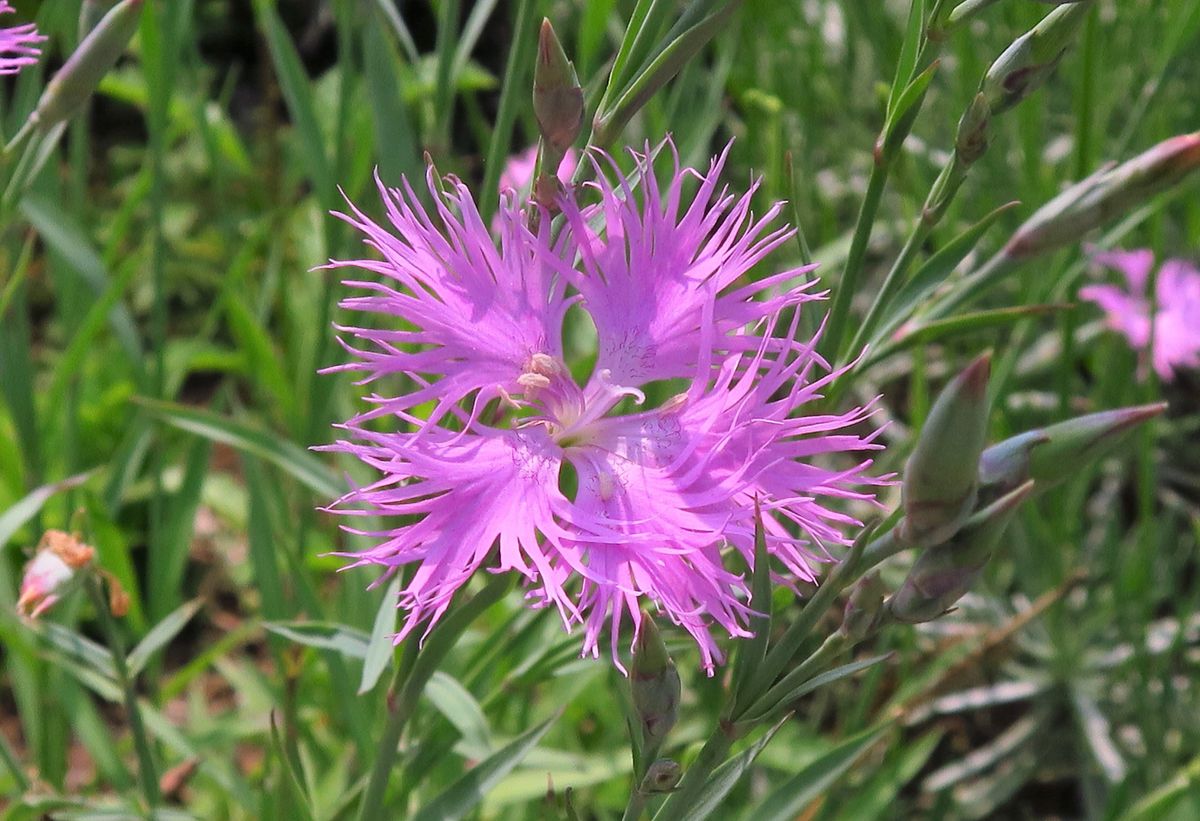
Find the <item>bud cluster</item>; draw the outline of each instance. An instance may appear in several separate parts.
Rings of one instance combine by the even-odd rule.
[[[952,379],[934,404],[905,469],[902,486],[904,518],[895,530],[899,541],[923,549],[900,588],[884,605],[888,618],[913,624],[938,618],[971,588],[1000,544],[1005,531],[1020,506],[1035,493],[1051,488],[1123,443],[1133,429],[1163,412],[1165,404],[1139,406],[1091,414],[1014,436],[985,449],[989,404],[987,399],[988,355],[983,355]],[[857,611],[868,610],[852,596],[842,630],[861,632],[866,619]]]

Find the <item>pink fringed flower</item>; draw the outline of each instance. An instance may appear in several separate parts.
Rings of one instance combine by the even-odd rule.
[[[0,74],[15,74],[25,67],[36,63],[41,53],[38,45],[47,39],[38,33],[34,24],[26,24],[14,27],[0,28]],[[0,14],[12,13],[14,10],[7,0],[0,0]]]
[[[537,153],[537,144],[509,157],[499,179],[499,191],[511,191],[519,193],[527,193],[532,182],[536,167]],[[578,153],[573,149],[568,149],[557,171],[558,178],[565,182],[573,177],[578,161]]]
[[[1080,296],[1095,303],[1104,310],[1108,324],[1127,338],[1131,346],[1143,351],[1152,345],[1150,356],[1153,367],[1162,379],[1171,380],[1176,370],[1200,367],[1200,271],[1185,260],[1171,259],[1162,264],[1156,278],[1153,306],[1148,294],[1150,275],[1154,265],[1154,254],[1148,249],[1097,253],[1096,261],[1123,274],[1129,288],[1110,285],[1092,285],[1080,289]]]
[[[782,583],[815,582],[818,563],[831,559],[824,545],[848,543],[843,529],[859,523],[829,506],[831,500],[870,499],[869,460],[859,455],[840,471],[812,463],[814,458],[875,450],[875,434],[854,432],[872,413],[864,406],[842,414],[804,416],[800,412],[834,376],[809,341],[795,342],[800,306],[824,296],[777,289],[808,269],[790,270],[746,285],[751,268],[791,234],[751,215],[750,196],[717,190],[724,154],[704,174],[680,168],[661,186],[646,157],[638,157],[639,197],[620,172],[591,186],[599,204],[581,208],[564,199],[565,227],[553,243],[547,218],[536,235],[525,226],[515,197],[503,197],[498,249],[484,230],[467,189],[451,179],[444,194],[430,176],[440,226],[422,210],[411,190],[381,189],[391,226],[378,225],[356,210],[348,217],[384,259],[335,262],[379,275],[385,281],[349,280],[370,295],[346,299],[343,306],[375,315],[386,329],[342,328],[364,347],[345,343],[368,382],[397,373],[411,379],[412,391],[397,397],[371,396],[374,408],[342,426],[349,436],[329,448],[353,454],[377,471],[380,478],[343,496],[333,507],[345,516],[386,517],[387,530],[363,532],[379,544],[351,558],[395,572],[401,565],[418,565],[399,600],[408,615],[396,640],[443,615],[456,591],[480,568],[523,575],[534,604],[557,608],[567,628],[583,625],[585,654],[598,655],[601,634],[607,626],[615,663],[621,622],[628,615],[637,634],[644,602],[652,603],[695,638],[708,672],[723,659],[711,629],[744,637],[752,606],[745,579],[728,569],[725,552],[735,550],[752,563],[756,499],[762,506],[768,546]],[[592,317],[599,355],[590,378],[578,384],[563,358],[564,314],[576,302]],[[666,379],[679,379],[678,392],[652,408],[642,389]],[[385,415],[402,429],[382,431],[371,421]],[[699,190],[689,200],[682,189],[691,177]]]

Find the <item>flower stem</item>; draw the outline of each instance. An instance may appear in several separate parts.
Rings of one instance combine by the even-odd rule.
[[[699,753],[697,758],[688,768],[676,791],[670,795],[656,816],[654,821],[671,821],[685,817],[715,770],[724,762],[735,739],[732,728],[722,722],[712,733]]]
[[[409,675],[414,664],[405,661],[413,658],[415,653],[405,652],[396,668],[387,696],[387,718],[358,816],[361,821],[368,821],[381,817],[384,794],[398,755],[400,739],[420,692],[418,687],[414,695]],[[415,652],[417,646],[413,642],[410,646]]]
[[[117,625],[109,609],[109,603],[104,593],[100,578],[92,573],[87,580],[86,586],[91,597],[107,638],[117,678],[122,691],[138,763],[138,776],[140,785],[148,810],[153,810],[160,802],[158,773],[150,743],[142,719],[132,678],[127,663],[124,642]]]
[[[416,631],[408,637],[405,649],[397,665],[387,696],[387,719],[358,814],[359,821],[371,821],[382,817],[383,803],[388,782],[398,756],[399,743],[407,722],[415,708],[426,684],[464,630],[485,610],[502,598],[512,586],[511,574],[503,574],[493,579],[470,600],[444,617],[437,627],[426,636],[424,648],[420,648],[420,636]]]

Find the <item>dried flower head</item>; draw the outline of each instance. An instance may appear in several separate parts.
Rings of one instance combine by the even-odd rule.
[[[1154,266],[1153,252],[1148,249],[1105,252],[1093,255],[1096,261],[1123,274],[1127,287],[1108,285],[1091,285],[1080,289],[1080,297],[1095,303],[1104,310],[1108,325],[1125,336],[1132,347],[1140,351],[1150,350],[1151,364],[1162,379],[1171,380],[1177,370],[1200,367],[1200,271],[1183,259],[1169,259],[1162,264],[1156,276],[1153,301],[1149,295],[1150,275]]]
[[[655,176],[649,150],[628,178],[604,154],[593,155],[599,180],[582,193],[597,201],[588,206],[562,198],[563,231],[553,239],[547,218],[532,232],[512,194],[503,197],[498,247],[487,233],[466,187],[451,178],[442,190],[431,176],[437,221],[423,210],[411,189],[380,188],[390,225],[379,225],[354,207],[346,218],[384,258],[331,263],[378,275],[345,282],[369,294],[344,300],[343,307],[382,319],[381,327],[343,327],[352,361],[338,369],[362,372],[364,384],[401,374],[412,388],[396,396],[371,395],[372,408],[341,426],[347,437],[328,448],[353,454],[379,473],[376,482],[351,490],[332,507],[344,516],[386,517],[386,530],[351,530],[378,539],[378,545],[352,556],[355,564],[384,566],[385,577],[412,563],[417,565],[399,600],[407,615],[397,639],[441,617],[455,592],[480,568],[522,574],[535,605],[556,607],[567,627],[583,625],[585,653],[597,655],[601,632],[608,627],[614,661],[625,615],[639,628],[643,602],[652,603],[695,638],[707,671],[723,658],[710,629],[745,637],[752,604],[744,578],[727,568],[725,551],[736,550],[752,563],[756,498],[761,501],[769,551],[779,564],[779,582],[815,581],[818,563],[831,559],[824,545],[848,543],[842,531],[857,521],[829,506],[830,499],[871,499],[870,460],[859,456],[840,469],[815,465],[814,457],[875,450],[875,433],[854,431],[872,414],[867,406],[841,413],[806,416],[800,412],[836,375],[814,350],[815,340],[796,341],[800,307],[824,296],[789,287],[806,268],[749,281],[750,270],[791,235],[786,228],[769,228],[779,207],[756,219],[749,208],[754,190],[738,196],[718,187],[724,153],[703,174],[676,166],[664,185]],[[597,359],[589,377],[580,381],[564,359],[564,316],[577,304],[595,327]]]
[[[94,549],[80,541],[77,537],[62,531],[49,530],[43,536],[38,545],[35,555],[26,566],[20,589],[17,610],[23,616],[35,619],[55,604],[75,577],[77,571],[91,563],[95,554]]]

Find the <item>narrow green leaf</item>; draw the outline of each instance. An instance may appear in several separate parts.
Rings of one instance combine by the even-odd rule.
[[[930,258],[901,289],[894,300],[896,307],[888,311],[888,316],[870,342],[873,347],[883,340],[912,315],[915,310],[927,300],[934,290],[975,248],[983,236],[1003,214],[1017,206],[1018,202],[1009,202],[997,208],[957,236]]]
[[[154,653],[163,648],[173,640],[202,607],[203,602],[199,599],[195,599],[177,608],[155,625],[137,645],[128,653],[127,661],[130,677],[136,677],[146,665]]]
[[[264,35],[288,110],[300,140],[308,173],[312,178],[320,203],[331,204],[335,188],[335,181],[317,116],[312,86],[293,43],[271,0],[255,0],[254,8]]]
[[[125,284],[114,287],[114,282],[84,228],[58,204],[50,201],[41,193],[29,193],[21,202],[21,212],[35,228],[46,244],[60,254],[98,298],[104,298],[107,293],[111,301],[104,313],[118,340],[136,369],[140,370],[143,356],[139,333],[128,309],[118,301]]]
[[[51,484],[44,485],[31,492],[0,514],[0,549],[18,532],[18,530],[34,518],[48,500],[60,492],[79,486],[95,475],[98,469],[93,469]]]
[[[293,621],[291,622],[263,622],[264,629],[300,644],[317,649],[334,651],[349,658],[360,659],[365,658],[369,644],[369,636],[363,631],[339,623]]]
[[[752,638],[737,643],[737,656],[733,672],[733,701],[735,705],[752,703],[760,693],[744,691],[753,678],[753,673],[760,668],[765,655],[772,627],[771,598],[771,584],[768,554],[760,504],[755,498],[755,546],[751,605],[760,615],[752,616],[749,626],[754,634]]]
[[[920,46],[924,31],[925,7],[924,0],[912,0],[906,24],[905,32],[888,103],[888,119],[892,118],[901,97],[913,78],[920,50]]]
[[[763,720],[774,714],[781,707],[785,708],[800,698],[822,687],[862,671],[890,658],[892,654],[888,653],[836,667],[812,678],[784,693],[779,693],[778,688],[772,688],[762,700],[773,706],[763,712],[745,716],[739,720],[743,723],[752,724]]]
[[[507,745],[474,767],[415,814],[412,821],[452,821],[465,817],[480,803],[489,790],[514,769],[537,744],[558,718],[555,716],[520,735]]]
[[[409,112],[404,102],[402,74],[398,60],[378,25],[363,26],[364,62],[364,73],[369,93],[379,170],[385,182],[390,185],[397,184],[401,176],[419,177],[421,165],[417,139]]]
[[[261,430],[210,412],[178,404],[139,397],[133,400],[153,416],[181,429],[216,442],[223,443],[260,457],[281,468],[317,494],[327,498],[339,497],[346,488],[335,476],[332,470],[307,451],[273,433]]]
[[[1060,312],[1074,308],[1071,304],[1027,305],[979,311],[914,325],[902,330],[887,348],[879,350],[880,356],[889,355],[919,344],[926,344],[961,335],[1011,324],[1024,318]]]
[[[441,671],[437,671],[431,677],[425,688],[425,695],[439,712],[452,724],[462,737],[463,741],[476,750],[492,751],[491,731],[487,720],[477,700],[457,679]]]
[[[211,446],[209,441],[201,439],[193,442],[185,464],[182,483],[167,507],[165,525],[148,559],[148,585],[149,614],[152,619],[164,617],[173,602],[177,600],[186,567],[194,530],[194,524],[205,477],[208,470]]]
[[[297,757],[290,755],[277,726],[276,713],[273,709],[270,714],[270,730],[271,748],[284,771],[285,776],[281,787],[284,793],[280,798],[282,804],[300,808],[303,818],[311,820],[315,817],[312,808],[302,764]]]
[[[840,743],[804,767],[793,777],[770,793],[760,805],[747,814],[747,821],[791,821],[801,815],[807,806],[827,792],[865,752],[879,739],[886,727],[867,729]]]
[[[116,672],[112,654],[107,648],[67,627],[55,622],[42,620],[28,623],[28,627],[45,642],[69,661],[80,664],[115,686],[116,680]]]
[[[682,818],[686,821],[700,821],[712,817],[722,801],[737,784],[759,755],[786,721],[786,719],[778,722],[769,729],[750,747],[724,763],[713,772],[711,778],[701,789],[694,802]]]
[[[358,692],[361,695],[373,689],[395,655],[395,649],[392,636],[395,632],[397,602],[402,578],[397,574],[388,584],[375,617],[363,666],[362,676]]]

